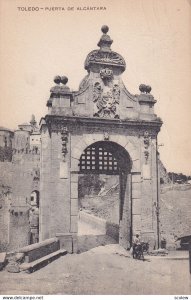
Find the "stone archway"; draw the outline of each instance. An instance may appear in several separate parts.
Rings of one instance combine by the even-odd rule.
[[[85,148],[80,157],[78,161],[78,172],[71,172],[71,192],[78,196],[78,175],[82,173],[85,174],[110,174],[119,176],[119,184],[120,188],[119,199],[119,242],[124,248],[128,249],[130,246],[132,238],[132,215],[131,182],[131,177],[132,161],[130,156],[126,149],[120,145],[114,142],[110,141],[99,141],[92,144]],[[77,199],[71,197],[71,213],[73,204]],[[73,218],[71,214],[71,221]],[[75,227],[74,223],[72,227]]]
[[[30,199],[30,204],[31,206],[35,206],[39,208],[40,194],[38,190],[34,190],[31,192]]]
[[[71,253],[76,251],[78,207],[78,179],[80,158],[85,149],[95,143],[114,143],[118,145],[119,153],[121,148],[128,153],[131,163],[131,171],[122,177],[121,182],[125,186],[123,199],[131,198],[123,205],[123,216],[128,216],[128,206],[131,202],[132,216],[127,220],[122,220],[120,233],[123,246],[127,249],[128,245],[127,239],[129,224],[131,220],[133,235],[138,233],[154,247],[159,236],[157,212],[159,205],[157,154],[157,135],[163,122],[154,114],[154,105],[156,101],[150,93],[151,87],[144,85],[140,85],[140,94],[133,95],[127,89],[122,80],[121,74],[125,71],[126,63],[121,55],[111,50],[112,39],[106,34],[109,28],[104,26],[102,30],[103,34],[98,44],[100,48],[90,52],[85,61],[85,68],[88,73],[82,81],[77,91],[71,91],[67,85],[68,79],[64,76],[56,76],[54,80],[55,85],[51,90],[50,98],[47,102],[48,113],[41,121],[41,139],[42,143],[41,154],[41,180],[40,185],[41,197],[40,230],[41,240],[56,236],[63,240],[64,248],[68,242]]]
[[[81,155],[86,148],[90,145],[94,143],[104,141],[103,136],[105,134],[99,133],[101,134],[91,134],[85,133],[82,137],[80,136],[78,141],[76,137],[75,138],[75,139],[71,141],[71,171],[73,172],[78,171],[78,163]],[[113,134],[109,136],[108,141],[115,143],[122,147],[128,153],[131,158],[132,164],[132,170],[135,172],[140,171],[140,154],[137,147],[134,144],[133,138],[125,136],[126,135],[119,135]]]

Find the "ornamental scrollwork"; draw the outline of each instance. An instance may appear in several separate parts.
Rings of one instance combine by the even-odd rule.
[[[144,145],[145,149],[149,149],[148,148],[150,144],[150,140],[148,131],[145,131],[144,134]]]
[[[63,131],[62,129],[61,133],[62,147],[63,161],[65,161],[66,154],[68,153],[67,147],[68,139],[68,131],[67,127],[63,127]]]
[[[113,89],[113,94],[114,102],[117,104],[119,104],[120,94],[120,89],[118,84],[114,84]]]
[[[80,91],[84,90],[88,87],[89,81],[89,74],[85,76],[81,82],[79,88]]]
[[[94,85],[93,92],[93,102],[97,102],[99,103],[101,99],[101,97],[103,90],[100,82],[96,82]]]
[[[85,69],[88,69],[91,63],[102,63],[116,65],[121,66],[121,67],[124,71],[126,67],[126,64],[123,58],[120,54],[117,53],[112,51],[110,52],[106,52],[97,50],[93,50],[87,57],[86,61],[85,62]]]
[[[144,149],[145,163],[146,164],[148,163],[149,155],[149,151],[148,151],[150,144],[150,139],[148,131],[146,131],[145,130],[143,139],[144,145]]]

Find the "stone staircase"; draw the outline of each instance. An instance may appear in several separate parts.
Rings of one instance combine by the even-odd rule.
[[[10,254],[8,258],[8,262],[9,262],[6,268],[8,272],[19,272],[23,271],[27,273],[31,273],[48,264],[52,261],[63,255],[67,254],[67,251],[64,249],[60,249],[60,243],[58,238],[52,238],[41,242],[26,246],[17,250],[14,254]]]

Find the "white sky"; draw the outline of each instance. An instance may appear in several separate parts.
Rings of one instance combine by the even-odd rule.
[[[77,90],[80,82],[86,74],[83,66],[86,56],[91,50],[96,49],[101,34],[100,27],[106,23],[110,28],[109,34],[113,40],[112,50],[120,53],[125,59],[127,68],[122,77],[127,89],[134,94],[139,93],[138,87],[141,82],[152,86],[152,93],[157,100],[155,111],[164,122],[159,137],[159,142],[165,145],[160,148],[161,158],[168,171],[173,171],[191,174],[191,140],[190,136],[191,120],[191,105],[190,101],[191,89],[191,1],[187,0],[91,0],[53,0],[0,0],[0,77],[1,87],[0,110],[0,126],[16,129],[18,124],[29,121],[33,112],[38,120],[47,113],[46,102],[49,96],[49,90],[54,84],[52,80],[55,75],[66,75],[69,79],[68,84],[72,90]],[[17,7],[32,7],[64,7],[66,11],[47,11],[43,10],[36,12],[19,11]],[[105,6],[107,11],[76,11],[78,6]],[[68,11],[66,7],[74,7],[74,11]]]

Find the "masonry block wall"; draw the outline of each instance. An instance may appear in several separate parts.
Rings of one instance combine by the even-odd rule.
[[[16,153],[13,157],[13,163],[12,161],[13,169],[12,196],[12,199],[10,215],[10,239],[9,250],[11,250],[28,245],[30,241],[29,211],[30,207],[30,200],[31,194],[34,190],[39,191],[39,180],[37,177],[36,172],[39,172],[40,166],[40,155],[33,153]]]
[[[2,252],[6,250],[8,248],[9,240],[9,233],[10,215],[9,209],[10,207],[10,196],[8,193],[7,195],[1,192],[0,197],[0,229],[1,227],[0,234],[0,253],[2,250]]]
[[[20,248],[29,244],[29,235],[30,231],[29,220],[29,212],[28,208],[24,207],[13,207],[15,208],[10,211],[9,231],[9,244],[7,248],[7,250],[12,251]]]
[[[10,227],[9,229],[10,219],[10,210],[12,194],[12,181],[13,167],[11,162],[0,162],[0,171],[1,169],[0,176],[0,251],[4,251],[8,248],[9,240],[10,240],[9,235]]]
[[[40,217],[40,223],[41,241],[47,238],[54,237],[57,233],[70,232],[70,182],[69,163],[70,159],[67,155],[65,165],[66,169],[66,178],[61,178],[60,174],[63,160],[61,150],[61,133],[57,131],[50,134],[47,128],[43,127],[42,134],[42,144],[41,167],[41,187],[42,195],[40,205],[41,214]],[[70,152],[69,146],[70,147],[68,142],[68,151]]]
[[[1,171],[0,176],[1,193],[0,206],[0,225],[1,229],[0,238],[0,248],[6,250],[10,251],[20,247],[25,246],[29,244],[29,235],[30,229],[29,224],[29,220],[30,198],[32,191],[39,190],[39,180],[36,175],[37,169],[39,172],[40,164],[40,155],[32,153],[17,153],[13,155],[12,162],[0,162],[0,167]]]

